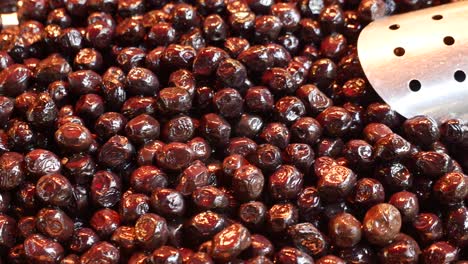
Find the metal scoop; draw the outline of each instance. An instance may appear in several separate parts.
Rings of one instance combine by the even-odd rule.
[[[17,14],[15,11],[17,6],[21,4],[21,1],[9,0],[0,0],[0,28],[6,28],[16,26],[19,24]]]
[[[410,117],[423,114],[431,116],[440,121],[450,118],[460,118],[468,121],[468,1],[453,3],[380,19],[371,23],[362,31],[358,40],[358,53],[363,70],[370,83],[378,94],[395,110],[405,117]]]
[[[16,26],[19,24],[17,14],[16,12],[12,13],[6,13],[0,14],[0,28],[7,28]]]

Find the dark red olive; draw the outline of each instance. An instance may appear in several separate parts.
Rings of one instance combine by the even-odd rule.
[[[129,47],[122,49],[118,54],[116,60],[117,64],[121,67],[123,71],[127,72],[129,71],[134,67],[139,67],[143,65],[145,58],[146,53],[143,50],[136,47]]]
[[[392,133],[392,131],[389,127],[384,124],[380,123],[370,123],[364,128],[363,133],[367,142],[371,144],[373,144],[379,140],[387,135]]]
[[[423,250],[421,255],[422,263],[426,264],[445,263],[449,263],[457,260],[459,255],[459,249],[444,241],[440,241],[432,244]]]
[[[164,264],[164,263],[168,264],[177,263],[181,263],[182,261],[182,256],[179,251],[179,250],[173,247],[169,246],[163,246],[153,251],[152,256],[152,263],[159,264]]]
[[[135,153],[135,147],[130,143],[129,139],[123,136],[116,135],[112,137],[104,144],[103,144],[99,150],[98,157],[99,162],[103,165],[112,168],[121,166],[125,164],[130,161]]]
[[[212,113],[205,115],[201,118],[200,123],[200,132],[211,142],[217,145],[225,145],[228,143],[231,132],[231,126],[225,119],[218,115]]]
[[[70,250],[75,251],[73,252],[81,253],[86,251],[89,249],[100,240],[98,235],[90,228],[79,228],[74,231],[73,236],[70,241],[70,247],[69,245]]]
[[[311,256],[304,252],[296,248],[292,247],[283,247],[281,250],[276,253],[274,258],[275,262],[274,263],[288,264],[291,263],[297,264],[301,263],[308,264],[313,264],[314,262],[313,258]]]
[[[436,178],[440,177],[449,172],[453,170],[453,160],[448,154],[435,152],[436,151],[420,151],[415,154],[412,157],[414,161],[414,165],[416,170],[422,175],[429,178]]]
[[[446,222],[446,234],[449,239],[453,244],[458,246],[462,248],[468,244],[468,240],[466,234],[468,229],[465,223],[468,221],[468,209],[463,206],[457,209],[451,210],[448,215]]]
[[[154,140],[147,143],[140,147],[137,154],[137,161],[138,165],[142,166],[147,165],[152,165],[155,160],[156,153],[161,150],[164,143],[158,140]]]
[[[134,227],[126,226],[121,226],[115,230],[110,240],[114,243],[119,246],[123,253],[124,252],[131,252],[135,249],[136,245],[135,236],[135,229]]]
[[[172,25],[170,23],[160,22],[161,23],[154,24],[146,35],[145,40],[148,46],[152,47],[161,46],[166,46],[175,42],[176,38],[176,31]],[[128,22],[131,23],[131,20]],[[131,38],[127,39],[131,40]]]
[[[168,183],[167,175],[160,169],[156,167],[149,165],[146,165],[139,167],[132,172],[130,179],[130,184],[135,191],[150,194],[154,189],[159,188],[163,188],[167,187]]]
[[[444,230],[442,221],[437,215],[430,213],[419,213],[413,220],[412,225],[417,236],[422,243],[427,244],[439,240],[443,235]]]
[[[94,125],[94,131],[101,139],[106,140],[115,135],[120,134],[124,131],[124,128],[127,122],[127,120],[122,114],[114,112],[106,112],[97,119]]]
[[[73,198],[73,188],[71,184],[67,178],[59,174],[50,174],[42,176],[37,182],[36,187],[36,195],[44,202],[51,205],[58,206],[65,206],[69,204]]]
[[[0,90],[4,95],[9,96],[17,96],[28,89],[33,73],[29,69],[24,66],[20,64],[14,64],[9,66],[0,72]]]
[[[262,132],[259,136],[264,142],[274,145],[282,149],[286,147],[289,144],[291,136],[288,127],[284,124],[279,122],[276,122],[272,123],[266,124]]]
[[[206,186],[209,184],[209,179],[210,175],[209,174],[208,169],[205,164],[199,161],[195,161],[182,172],[181,177],[176,188],[179,191],[184,195],[190,195],[196,188]]]
[[[225,228],[227,224],[224,216],[211,211],[205,211],[195,215],[185,224],[184,229],[187,234],[193,239],[188,243],[191,244],[199,245],[202,243],[209,240],[216,234]]]
[[[111,172],[107,171],[97,171],[92,180],[90,191],[91,197],[93,202],[98,205],[104,207],[111,207],[118,203],[120,199],[121,191],[121,179],[115,174]]]
[[[345,248],[354,246],[360,242],[362,236],[361,223],[353,215],[346,213],[342,213],[337,215],[331,219],[328,226],[330,238],[332,239],[333,243],[339,247]]]
[[[225,88],[216,92],[213,97],[213,104],[221,116],[228,118],[232,118],[239,117],[243,112],[243,99],[240,93],[236,90],[232,88]]]
[[[39,94],[34,102],[28,109],[26,113],[26,117],[28,122],[29,122],[34,126],[38,128],[42,128],[47,127],[53,125],[56,119],[58,114],[58,110],[55,103],[47,91]]]
[[[379,181],[372,178],[362,178],[357,181],[352,193],[347,199],[356,206],[361,207],[368,208],[376,204],[384,202],[385,198],[385,191],[383,185]]]
[[[15,188],[19,186],[24,180],[26,175],[24,159],[24,156],[18,153],[14,152],[5,152],[0,157],[0,188],[2,191],[6,190],[10,190]]]
[[[400,136],[396,134],[392,133],[378,140],[374,145],[374,156],[379,159],[387,161],[391,161],[401,159],[407,157],[410,153],[411,148],[410,143]]]
[[[73,123],[68,123],[59,127],[55,134],[55,139],[58,144],[66,150],[69,151],[76,152],[83,151],[87,150],[90,146],[92,142],[92,137],[90,132],[87,128],[82,125]]]
[[[94,160],[91,156],[83,154],[77,154],[68,158],[64,163],[63,171],[64,169],[64,174],[71,179],[73,179],[75,183],[80,184],[85,184],[90,182],[96,171],[97,166]]]
[[[269,230],[275,233],[281,233],[286,232],[289,227],[295,224],[297,224],[298,220],[298,210],[296,206],[290,203],[285,203],[283,204],[276,204],[271,207],[267,213],[267,219],[266,219]]]
[[[379,257],[380,261],[385,262],[396,260],[407,263],[418,263],[419,257],[421,253],[419,246],[415,240],[409,236],[403,234],[399,234],[393,242],[381,249],[379,253]]]
[[[463,201],[467,197],[468,193],[468,177],[462,173],[455,172],[451,172],[446,174],[438,179],[435,183],[433,187],[433,193],[441,202],[450,204],[453,203],[458,203]]]
[[[391,109],[389,105],[382,103],[372,103],[367,107],[366,112],[366,116],[367,122],[372,123],[372,122],[377,123],[381,123],[386,125],[390,128],[392,129],[397,128],[401,125],[401,119],[399,115],[393,110]]]
[[[106,208],[95,212],[92,216],[90,220],[90,224],[91,226],[101,238],[106,238],[110,236],[120,225],[121,221],[121,216],[120,218],[119,213],[111,209]]]
[[[135,228],[135,233],[137,242],[143,247],[149,250],[153,250],[165,244],[167,240],[168,236],[168,230],[167,225],[165,219],[155,214],[148,213],[143,215],[136,221]]]
[[[15,244],[17,227],[16,226],[16,220],[11,217],[7,215],[1,214],[0,215],[0,227],[2,231],[2,232],[0,236],[0,245],[4,247],[10,248],[14,246]]]
[[[66,215],[63,211],[54,209],[41,209],[38,213],[36,217],[36,227],[38,231],[49,237],[57,240],[61,242],[66,242],[72,237],[73,233],[73,220]]]
[[[25,239],[24,243],[24,251],[27,258],[31,261],[39,263],[56,263],[61,260],[64,256],[64,248],[58,243],[42,235],[38,234],[34,234]]]
[[[228,146],[227,147],[227,152],[231,155],[235,155],[235,154],[247,157],[248,156],[252,154],[256,151],[258,147],[256,143],[251,139],[247,137],[238,137],[234,138],[231,138]]]
[[[271,195],[273,199],[278,200],[285,200],[292,199],[296,198],[302,188],[303,184],[303,175],[295,166],[287,165],[281,165],[276,171],[272,173],[269,179],[269,190]]]
[[[402,223],[401,215],[397,208],[390,204],[381,203],[372,207],[367,211],[363,221],[363,230],[366,237],[369,242],[374,244],[381,245],[386,244],[391,241],[396,237],[400,230]]]
[[[389,203],[396,207],[400,212],[402,217],[402,220],[405,222],[413,221],[418,214],[419,212],[419,202],[417,197],[414,193],[406,191],[403,191],[395,193],[390,197]]]
[[[212,149],[209,143],[203,138],[199,137],[195,137],[186,144],[192,149],[192,150],[194,154],[194,159],[197,159],[202,161],[206,161],[211,155]]]
[[[266,211],[267,209],[265,205],[261,202],[256,201],[252,201],[240,205],[239,212],[239,217],[242,222],[248,227],[253,229],[261,227],[264,223],[266,215]]]
[[[263,174],[260,169],[252,165],[244,165],[235,170],[232,179],[232,187],[234,192],[236,196],[239,200],[244,201],[254,200],[258,198],[262,193],[265,180]]]
[[[82,255],[80,259],[80,263],[87,264],[95,263],[96,262],[103,261],[110,264],[115,264],[119,263],[120,257],[120,251],[113,245],[107,242],[99,242],[94,244],[91,248]]]
[[[31,175],[38,178],[44,175],[48,174],[52,174],[59,173],[61,169],[61,164],[59,158],[54,153],[47,150],[41,149],[35,149],[26,154],[24,159],[25,163],[26,171]]]
[[[226,261],[230,260],[234,258],[250,246],[251,242],[251,236],[249,230],[240,224],[234,224],[228,227],[227,227],[213,237],[213,242],[211,250],[211,254],[215,260]]]
[[[146,114],[142,114],[128,121],[125,126],[125,133],[128,138],[133,142],[137,144],[142,144],[158,138],[160,133],[160,125],[158,121],[154,118]]]
[[[317,256],[323,255],[327,252],[330,245],[326,238],[315,226],[310,223],[301,223],[289,227],[288,232],[294,244],[297,248],[310,255]]]
[[[165,169],[176,170],[180,170],[185,168],[193,161],[194,155],[193,151],[189,148],[187,144],[175,142],[173,142],[163,146],[161,151],[157,153],[157,161],[158,165]]]
[[[322,199],[329,201],[337,201],[347,196],[354,188],[356,184],[356,175],[353,171],[346,167],[337,165],[330,168],[327,171],[319,180],[317,187],[319,193]]]
[[[149,197],[143,194],[136,193],[132,193],[122,197],[120,204],[119,210],[119,214],[123,222],[131,223],[138,219],[142,215],[148,212],[150,208],[150,201]]]
[[[166,217],[166,218],[170,218],[178,216],[183,216],[186,210],[185,201],[183,195],[179,192],[175,190],[171,189],[157,188],[152,194],[150,200],[150,204],[153,210],[157,213]]]
[[[346,109],[339,107],[332,106],[328,108],[321,113],[317,116],[317,120],[323,127],[325,132],[331,136],[342,136],[349,131],[350,125],[351,127],[352,118],[350,114]]]
[[[195,59],[197,55],[194,47],[175,44],[171,44],[162,52],[161,57],[161,65],[167,67],[168,70],[191,69]]]

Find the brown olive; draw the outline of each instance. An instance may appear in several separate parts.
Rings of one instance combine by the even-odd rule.
[[[225,261],[230,260],[234,258],[251,245],[251,237],[250,233],[247,228],[246,228],[240,224],[234,224],[227,227],[213,237],[211,252],[213,258],[221,261]]]
[[[401,215],[397,208],[390,204],[381,203],[372,207],[367,211],[363,221],[363,227],[364,233],[366,237],[369,242],[378,245],[383,245],[392,241],[396,236],[399,233],[402,223]]]
[[[361,224],[353,215],[346,213],[341,213],[332,218],[329,223],[329,233],[330,237],[335,245],[339,247],[352,247],[359,243],[362,235]]]

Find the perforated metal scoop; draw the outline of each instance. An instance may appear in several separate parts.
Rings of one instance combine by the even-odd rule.
[[[0,28],[7,28],[15,26],[17,26],[19,23],[18,19],[17,14],[16,12],[12,13],[6,13],[0,14]]]
[[[380,19],[369,24],[362,32],[358,40],[358,54],[364,71],[370,83],[378,94],[395,110],[406,117],[410,117],[422,114],[429,115],[438,120],[442,121],[449,118],[460,118],[468,121],[468,1],[453,3]]]

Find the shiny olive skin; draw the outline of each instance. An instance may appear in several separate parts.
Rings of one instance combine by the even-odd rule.
[[[285,247],[276,253],[274,259],[275,263],[280,263],[284,264],[289,263],[296,263],[313,264],[314,262],[313,258],[311,256],[304,252],[296,248],[290,247]]]
[[[184,227],[184,232],[189,235],[194,239],[190,242],[196,245],[199,245],[204,242],[209,240],[216,234],[222,230],[227,226],[226,220],[224,216],[211,211],[205,211],[195,215],[186,223]]]
[[[93,214],[90,220],[90,224],[91,226],[101,238],[107,238],[120,226],[121,222],[121,218],[117,212],[111,209],[106,208],[100,210]]]
[[[58,173],[61,168],[61,164],[57,155],[52,152],[42,149],[35,149],[26,154],[24,158],[26,170],[29,174],[35,177],[40,177],[47,174],[51,174]]]
[[[397,208],[392,205],[384,203],[380,203],[370,208],[366,213],[363,223],[363,230],[367,240],[373,244],[382,245],[387,243],[393,240],[396,236],[400,230],[402,224],[401,215]]]
[[[247,228],[246,228],[240,224],[234,224],[227,227],[213,237],[213,242],[211,250],[211,254],[214,259],[226,261],[235,258],[241,252],[249,247],[251,243],[251,237],[250,233]]]
[[[332,218],[329,223],[329,234],[335,245],[342,248],[352,247],[359,243],[361,239],[362,235],[361,224],[355,217],[350,214],[346,213],[341,213]]]
[[[463,206],[462,207],[450,211],[446,221],[446,233],[450,240],[453,244],[461,247],[465,247],[467,243],[466,235],[467,231],[467,228],[465,224],[468,217],[468,209]]]
[[[444,241],[440,241],[432,244],[423,250],[421,256],[422,262],[426,264],[437,263],[449,263],[458,259],[459,251],[457,248],[448,243]]]
[[[25,239],[24,244],[24,251],[27,258],[33,261],[37,261],[39,263],[55,263],[62,259],[64,254],[64,248],[58,243],[42,235],[38,234],[34,234]]]
[[[120,253],[118,249],[113,245],[107,242],[99,242],[94,245],[87,251],[81,256],[80,261],[82,263],[92,263],[98,261],[105,261],[108,263],[116,264],[119,262],[120,258]]]
[[[262,227],[265,221],[266,213],[267,209],[265,205],[261,202],[256,201],[252,201],[250,202],[244,203],[240,205],[238,214],[240,219],[245,226],[251,229],[259,228]]]
[[[0,188],[3,190],[9,190],[14,188],[20,185],[24,181],[26,171],[25,170],[24,156],[18,153],[14,152],[4,152],[0,157],[0,176],[1,182]]]
[[[372,178],[362,178],[358,180],[352,194],[347,199],[356,206],[361,207],[361,206],[367,208],[376,204],[383,202],[385,199],[385,191],[383,185],[379,181]]]
[[[234,192],[236,196],[239,200],[254,200],[258,198],[262,193],[265,180],[262,172],[256,167],[252,165],[245,165],[240,167],[234,172],[232,180],[232,187]]]
[[[144,248],[151,250],[153,250],[165,244],[168,238],[168,231],[167,224],[164,218],[152,213],[146,213],[139,217],[135,224],[135,228],[136,242]]]
[[[185,215],[184,214],[186,209],[185,201],[183,195],[179,192],[175,190],[171,189],[157,188],[151,195],[149,203],[150,203],[152,209],[159,214],[164,216],[167,218],[171,218]]]
[[[320,178],[317,184],[317,188],[321,198],[331,202],[336,201],[345,197],[350,194],[356,184],[356,175],[353,171],[346,167],[337,165],[330,168],[324,176]]]
[[[37,230],[47,236],[57,240],[61,242],[68,241],[72,237],[73,231],[73,220],[69,217],[61,210],[49,209],[41,209],[38,213],[36,217],[36,226]]]
[[[330,246],[328,241],[324,234],[319,231],[315,226],[309,223],[301,223],[289,227],[288,232],[289,235],[292,239],[295,246],[299,249],[308,254],[312,256],[319,256],[325,254]]]
[[[380,260],[385,263],[399,262],[408,263],[418,263],[419,257],[421,253],[419,246],[416,241],[412,238],[402,233],[400,233],[393,242],[381,249],[378,255]]]
[[[90,228],[79,228],[74,231],[74,232],[72,237],[70,241],[70,247],[69,245],[70,250],[75,251],[73,252],[81,253],[87,250],[100,240],[99,236]]]
[[[396,207],[400,212],[402,216],[402,220],[405,222],[408,222],[413,220],[419,212],[419,202],[417,197],[414,193],[406,191],[403,191],[395,193],[389,198],[389,203]]]
[[[205,186],[209,185],[210,175],[207,167],[203,163],[199,161],[195,161],[182,172],[180,181],[178,183],[176,189],[184,195],[190,195],[196,188]]]
[[[420,145],[427,145],[434,142],[438,140],[440,136],[440,133],[436,122],[431,118],[423,116],[417,116],[407,120],[403,124],[403,128],[407,137],[413,142]]]
[[[296,206],[291,203],[285,203],[283,204],[275,204],[268,210],[267,215],[267,225],[268,229],[275,233],[283,233],[287,231],[289,227],[297,223],[298,221],[298,210]]]
[[[270,176],[268,185],[270,193],[273,199],[278,200],[283,200],[292,199],[296,198],[302,188],[303,184],[303,175],[296,167],[289,165],[282,165],[275,171]]]
[[[67,178],[59,174],[50,174],[42,176],[37,182],[36,185],[36,194],[40,200],[47,204],[58,206],[65,206],[69,204],[73,198],[73,188],[71,184]]]

